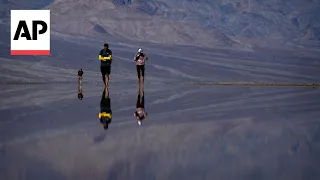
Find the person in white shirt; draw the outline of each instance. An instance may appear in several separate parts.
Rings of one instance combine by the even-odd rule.
[[[135,55],[134,60],[136,64],[137,73],[138,77],[138,84],[144,83],[145,67],[145,61],[149,59],[148,58],[141,48],[139,48],[137,53]],[[142,77],[142,82],[141,80]]]

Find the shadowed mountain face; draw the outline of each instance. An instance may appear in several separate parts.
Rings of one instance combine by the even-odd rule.
[[[223,0],[216,1],[204,0],[115,0],[83,0],[79,1],[73,0],[57,0],[47,7],[53,11],[52,27],[57,31],[86,35],[97,35],[101,34],[125,37],[130,39],[166,43],[190,44],[206,46],[218,45],[224,47],[243,47],[243,44],[250,43],[254,40],[265,41],[269,40],[283,42],[307,43],[315,45],[319,45],[320,35],[319,31],[320,23],[320,5],[318,0],[295,0],[291,1],[281,0],[239,0],[235,1]]]
[[[0,5],[1,3],[0,10],[0,19],[10,17],[10,10],[27,9],[37,9],[45,7],[47,5],[53,1],[51,0],[0,0]]]

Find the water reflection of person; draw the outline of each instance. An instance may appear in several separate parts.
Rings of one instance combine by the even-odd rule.
[[[78,99],[82,100],[83,98],[82,88],[82,84],[79,83],[78,88]]]
[[[104,130],[105,129],[108,129],[108,127],[112,120],[111,99],[110,101],[110,99],[108,87],[105,87],[103,93],[102,92],[102,97],[100,103],[100,108],[99,117],[100,121],[103,125]]]
[[[144,88],[142,85],[142,97],[140,94],[140,84],[139,87],[137,99],[136,106],[136,111],[134,113],[135,120],[137,120],[139,126],[140,124],[141,126],[143,119],[144,121],[147,117],[147,113],[145,111],[145,105],[144,92]]]
[[[81,68],[78,72],[78,99],[82,100],[83,99],[82,86],[82,80],[83,72]]]

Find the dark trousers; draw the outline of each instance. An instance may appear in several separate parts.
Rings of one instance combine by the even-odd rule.
[[[138,95],[137,99],[136,108],[144,108],[144,97],[143,95],[140,102],[140,95]]]
[[[137,73],[139,79],[141,76],[144,77],[145,67],[144,65],[136,65]]]
[[[105,75],[108,75],[109,76],[111,72],[111,66],[100,66],[101,73],[104,84],[106,82]]]

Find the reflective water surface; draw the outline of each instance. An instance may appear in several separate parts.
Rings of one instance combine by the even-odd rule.
[[[109,88],[105,89],[101,86],[88,85],[84,83],[82,87],[85,97],[80,102],[77,96],[77,86],[65,85],[59,87],[50,85],[28,86],[1,86],[1,94],[6,96],[8,101],[3,101],[2,105],[0,127],[0,173],[2,179],[216,179],[315,179],[319,178],[320,138],[320,112],[319,89],[304,87],[300,88],[280,87],[197,87],[170,85],[162,88],[157,85],[146,83],[143,91],[138,91],[137,84],[120,85],[111,83]],[[144,96],[144,107],[148,115],[140,127],[133,114],[141,104]],[[111,112],[112,108],[112,121],[106,130],[99,119],[98,112]],[[24,107],[24,103],[30,104]]]

